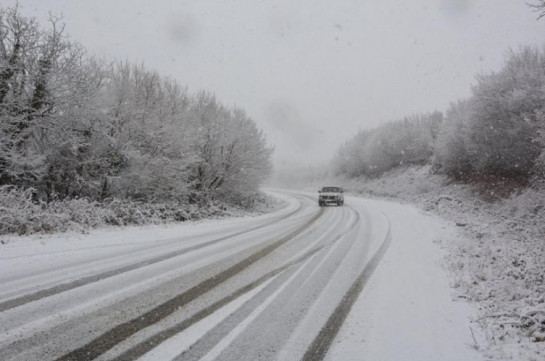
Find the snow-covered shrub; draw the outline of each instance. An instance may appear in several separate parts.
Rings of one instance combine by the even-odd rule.
[[[118,225],[135,225],[147,223],[152,216],[150,209],[145,207],[143,203],[124,200],[114,199],[106,205],[107,209],[111,211],[111,216],[107,220],[107,224]]]
[[[205,205],[189,204],[176,201],[157,203],[138,202],[124,199],[109,199],[102,202],[92,201],[85,199],[71,199],[55,200],[47,203],[34,200],[36,194],[34,189],[25,189],[12,186],[0,186],[0,234],[19,234],[46,233],[71,230],[80,232],[84,232],[91,228],[106,225],[124,226],[129,225],[155,224],[231,216],[240,216],[251,212],[271,210],[275,205],[270,203],[269,199],[259,194],[254,194],[245,200],[250,203],[235,206],[225,202],[211,201]]]
[[[110,214],[109,210],[103,208],[102,205],[95,201],[90,201],[87,199],[81,198],[83,199],[68,199],[50,203],[47,208],[57,214],[68,214],[70,221],[84,228],[84,229],[96,227],[104,224],[106,219]]]
[[[32,189],[23,190],[13,186],[0,186],[0,234],[15,233],[26,233],[24,229],[28,227],[28,220],[39,209],[32,201]]]
[[[67,230],[71,224],[70,216],[63,207],[59,207],[60,213],[52,212],[50,208],[44,203],[40,204],[33,202],[34,189],[24,189],[12,186],[0,186],[0,234],[16,233],[21,234],[27,234],[41,232],[51,232],[57,230]]]

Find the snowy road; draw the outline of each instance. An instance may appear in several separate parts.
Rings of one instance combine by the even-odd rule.
[[[385,255],[392,240],[389,217],[385,211],[376,209],[360,199],[348,197],[345,207],[318,207],[316,197],[303,193],[276,193],[288,203],[287,207],[274,213],[258,217],[180,225],[167,237],[164,232],[125,233],[123,237],[83,238],[69,242],[65,240],[17,242],[3,247],[0,254],[0,360],[319,360],[329,355],[330,347],[336,338],[348,338],[340,331],[343,327],[354,328],[345,322],[353,305]]]

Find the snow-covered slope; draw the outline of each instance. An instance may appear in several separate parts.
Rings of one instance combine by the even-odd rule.
[[[445,177],[431,173],[428,166],[396,169],[375,180],[355,179],[340,181],[346,188],[355,193],[379,198],[392,199],[414,204],[426,212],[439,215],[458,227],[462,236],[459,241],[443,243],[448,253],[444,264],[451,274],[451,285],[453,289],[453,297],[468,300],[478,312],[478,317],[473,320],[474,330],[481,329],[484,337],[477,340],[479,348],[487,358],[498,360],[542,360],[545,353],[545,190],[536,187],[519,190],[506,198],[495,197],[495,188],[478,188],[463,184],[448,182]]]

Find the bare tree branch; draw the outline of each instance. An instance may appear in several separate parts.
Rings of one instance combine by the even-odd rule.
[[[533,11],[538,13],[538,20],[544,17],[545,15],[545,0],[535,0],[535,2],[533,3],[527,3],[528,6],[534,9],[535,10]]]

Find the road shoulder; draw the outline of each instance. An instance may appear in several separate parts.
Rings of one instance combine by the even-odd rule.
[[[440,243],[456,240],[457,233],[456,226],[437,217],[424,215],[413,207],[385,201],[369,200],[351,197],[349,205],[362,206],[377,212],[383,212],[391,221],[392,244],[366,287],[355,304],[328,355],[328,360],[361,360],[363,354],[369,360],[398,360],[402,359],[427,360],[483,360],[482,355],[477,350],[479,336],[470,322],[476,318],[476,313],[468,303],[461,301],[454,301],[449,283],[449,274],[443,266],[445,253]]]

